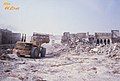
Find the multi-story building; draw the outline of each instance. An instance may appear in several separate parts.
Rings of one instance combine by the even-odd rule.
[[[21,34],[19,33],[13,33],[12,31],[5,29],[0,29],[0,44],[14,44],[21,39]]]

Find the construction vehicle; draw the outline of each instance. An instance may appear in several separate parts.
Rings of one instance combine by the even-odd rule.
[[[49,43],[50,39],[49,40],[49,36],[50,35],[46,34],[33,33],[33,37],[32,35],[30,42],[26,42],[26,34],[22,35],[22,37],[21,41],[18,41],[15,46],[13,50],[13,53],[17,54],[17,56],[22,57],[27,57],[36,58],[45,57],[46,52],[46,48],[42,47],[41,45],[44,43]]]

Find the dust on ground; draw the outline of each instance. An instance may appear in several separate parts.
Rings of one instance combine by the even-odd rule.
[[[77,47],[73,49],[59,43],[54,43],[50,44],[46,44],[42,46],[46,47],[47,51],[46,57],[41,59],[35,59],[18,57],[14,54],[7,54],[7,56],[3,54],[0,55],[1,58],[5,58],[0,60],[0,81],[120,81],[120,44],[116,43],[115,44],[105,45],[93,46],[85,44],[86,45],[81,44],[81,43],[76,46]]]

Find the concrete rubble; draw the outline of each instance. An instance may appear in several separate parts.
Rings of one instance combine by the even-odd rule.
[[[94,45],[83,42],[77,42],[77,44],[70,44],[76,46],[65,45],[64,43],[64,45],[59,42],[59,43],[51,41],[53,42],[48,44],[43,44],[43,48],[44,46],[47,50],[46,58],[40,59],[33,59],[27,58],[17,57],[17,55],[8,53],[6,54],[1,53],[0,55],[0,81],[120,81],[120,43],[117,43],[105,45]],[[5,59],[1,59],[1,58],[6,57]]]

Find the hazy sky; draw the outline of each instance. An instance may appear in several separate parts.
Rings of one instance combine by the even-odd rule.
[[[17,31],[29,33],[29,34],[35,31],[43,33],[60,34],[61,34],[65,31],[76,32],[95,32],[100,31],[98,32],[104,31],[108,32],[112,29],[119,29],[120,31],[120,0],[7,0],[10,2],[15,4],[21,8],[17,11],[8,11],[4,10],[3,5],[3,0],[0,0],[0,25],[11,25],[13,30],[17,30]]]

